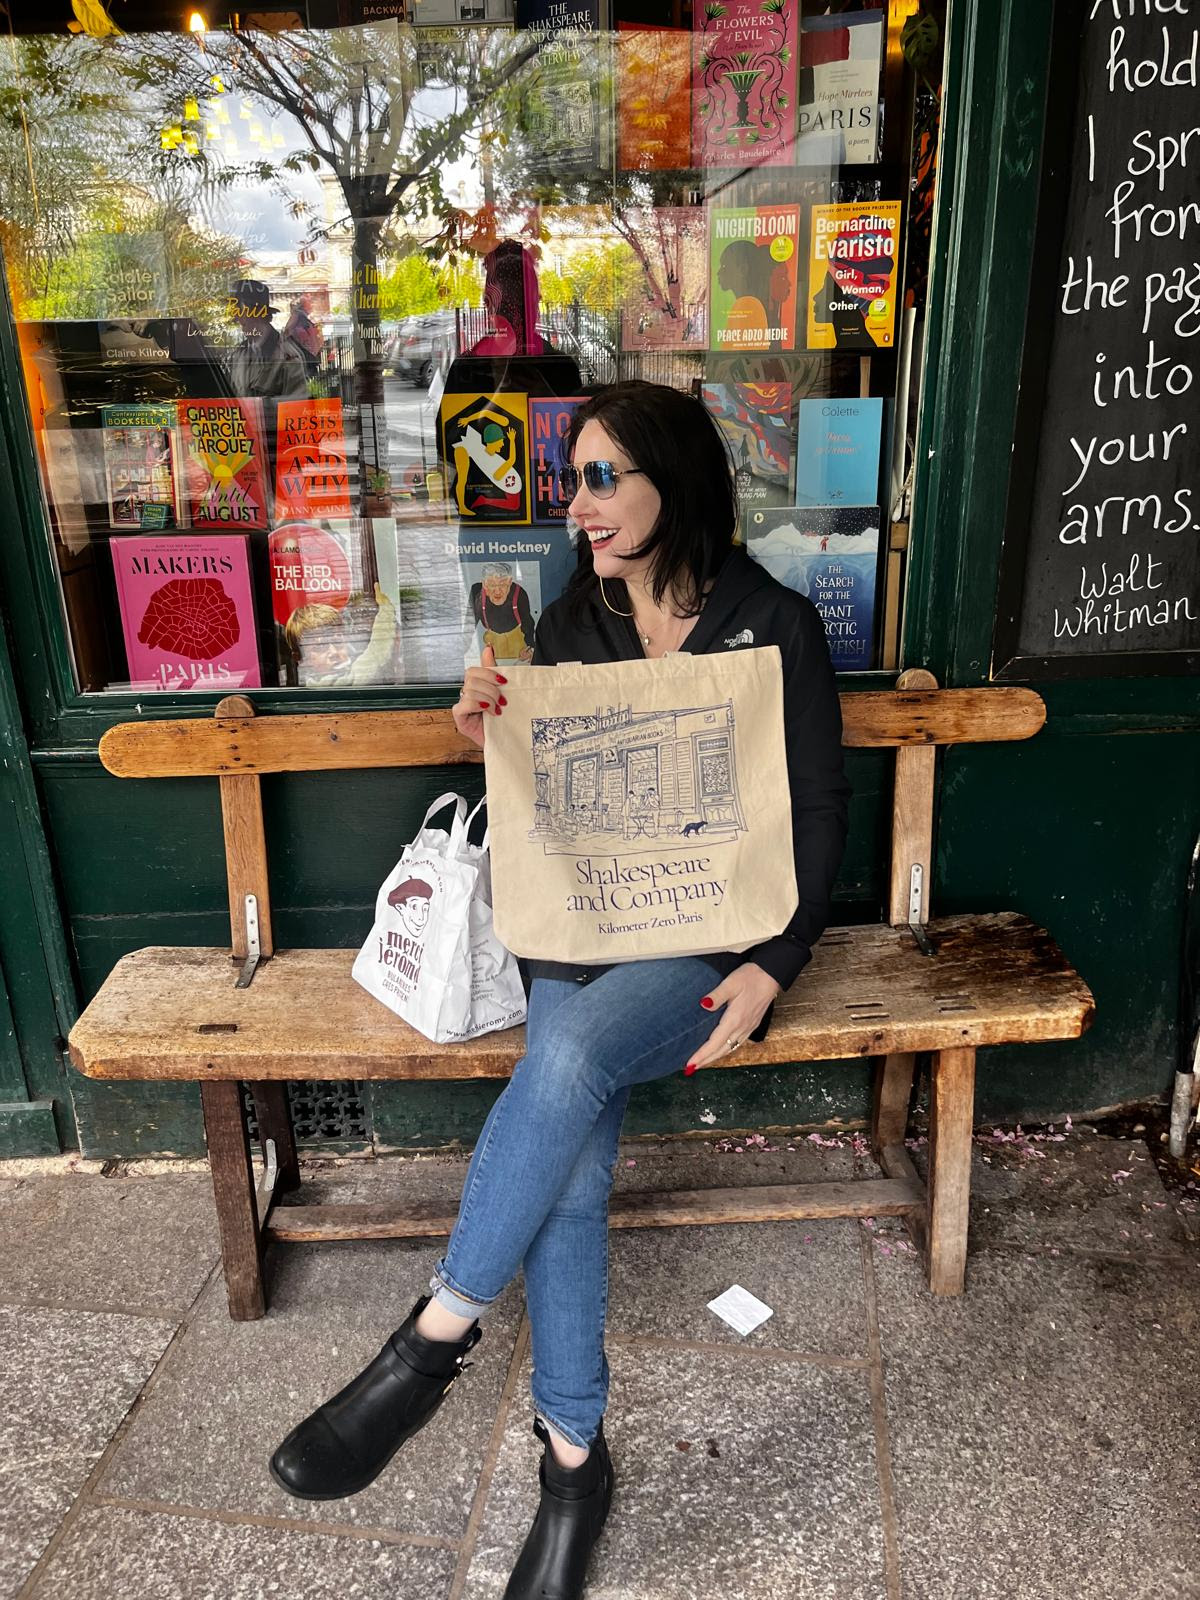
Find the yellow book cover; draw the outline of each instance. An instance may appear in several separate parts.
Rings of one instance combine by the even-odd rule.
[[[450,514],[466,521],[517,524],[529,524],[531,516],[527,394],[514,392],[482,393],[446,393],[442,397],[440,414],[443,462],[451,497]]]
[[[894,346],[902,204],[898,200],[813,205],[811,216],[807,318],[807,348],[870,351]]]

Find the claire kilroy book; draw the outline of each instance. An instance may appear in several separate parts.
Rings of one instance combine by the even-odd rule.
[[[180,400],[177,404],[189,520],[194,529],[234,532],[268,528],[267,480],[264,464],[262,406],[257,398]]]
[[[875,163],[878,156],[880,133],[880,93],[885,14],[880,9],[806,18],[801,27],[797,128],[794,160],[798,163],[834,166]]]
[[[798,0],[696,0],[693,12],[693,164],[697,167],[740,167],[792,163],[796,110]]]
[[[835,670],[868,670],[874,665],[876,583],[882,518],[878,507],[795,507],[755,510],[746,518],[747,552],[781,582],[809,598],[822,616]]]
[[[179,526],[181,509],[174,406],[170,404],[136,403],[125,405],[105,405],[101,412],[105,486],[110,527],[119,530],[151,530]]]
[[[859,399],[824,397],[799,401],[795,457],[795,503],[804,506],[861,506],[877,499],[878,491],[883,402],[880,398]]]
[[[813,205],[811,213],[808,285],[807,348],[867,351],[893,346],[897,303],[897,270],[902,206],[900,201],[870,201]]]
[[[566,439],[573,415],[586,397],[531,397],[529,403],[530,459],[533,500],[532,522],[538,524],[567,522],[567,503],[562,493],[558,477],[558,469],[566,463]]]
[[[795,204],[714,209],[710,219],[710,349],[724,353],[792,351],[796,344],[800,208]]]
[[[790,382],[730,382],[703,384],[701,391],[702,401],[715,420],[729,448],[735,471],[735,481],[743,531],[748,511],[762,507],[788,505],[795,432],[792,420],[792,386]]]
[[[352,512],[341,399],[335,397],[279,402],[277,409],[275,520],[312,517],[347,518]]]
[[[248,559],[248,540],[240,536],[200,537],[176,533],[170,536],[120,537],[110,541],[131,685],[138,690],[203,690],[262,686]]]

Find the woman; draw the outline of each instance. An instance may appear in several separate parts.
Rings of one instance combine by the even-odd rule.
[[[522,1265],[533,1344],[535,1431],[543,1445],[540,1508],[507,1588],[504,1600],[579,1600],[588,1556],[607,1515],[614,1477],[602,1427],[610,1376],[603,1346],[607,1284],[607,1206],[622,1120],[632,1085],[720,1061],[767,1024],[773,1000],[797,978],[826,922],[830,892],[844,844],[848,787],[843,776],[838,699],[821,621],[811,603],[781,586],[734,544],[735,510],[730,462],[716,427],[699,401],[661,386],[627,382],[605,390],[579,408],[567,439],[572,465],[563,469],[564,491],[580,530],[578,567],[565,595],[546,609],[537,626],[534,665],[566,661],[598,662],[776,644],[780,648],[799,909],[781,935],[741,954],[650,960],[582,971],[532,963],[526,1053],[488,1116],[470,1164],[456,1227],[426,1296],[369,1367],[288,1436],[271,1462],[277,1481],[302,1498],[331,1498],[363,1489],[438,1407],[480,1335],[479,1320]],[[504,680],[489,650],[482,666],[469,669],[453,718],[462,733],[482,745],[486,720],[505,711]]]

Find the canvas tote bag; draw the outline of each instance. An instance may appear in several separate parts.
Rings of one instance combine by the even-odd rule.
[[[515,958],[502,947],[493,930],[487,834],[478,846],[467,837],[478,807],[468,816],[465,798],[449,792],[432,803],[421,828],[379,890],[372,930],[354,962],[351,975],[359,984],[426,1037],[437,1042],[465,1041],[489,1031],[507,1028],[525,1020],[525,996]],[[429,825],[437,812],[452,804],[455,809],[449,832]]]
[[[507,949],[526,958],[587,964],[745,949],[783,931],[797,905],[784,734],[781,656],[775,646],[713,655],[674,654],[655,660],[532,668],[509,676],[503,715],[487,718],[484,746],[488,793],[496,933]]]

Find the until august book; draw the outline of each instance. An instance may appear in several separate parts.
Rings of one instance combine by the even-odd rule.
[[[506,392],[490,393],[445,393],[441,400],[440,419],[443,459],[453,498],[452,512],[464,521],[529,524],[531,512],[528,435],[528,399],[525,393]]]
[[[211,530],[267,529],[268,518],[261,401],[245,397],[241,399],[180,399],[177,404],[182,443],[189,518],[193,528]]]
[[[165,537],[127,537],[110,540],[131,683],[140,689],[172,690],[256,687],[261,685],[248,557],[248,540],[234,536],[199,538],[178,534]]]

